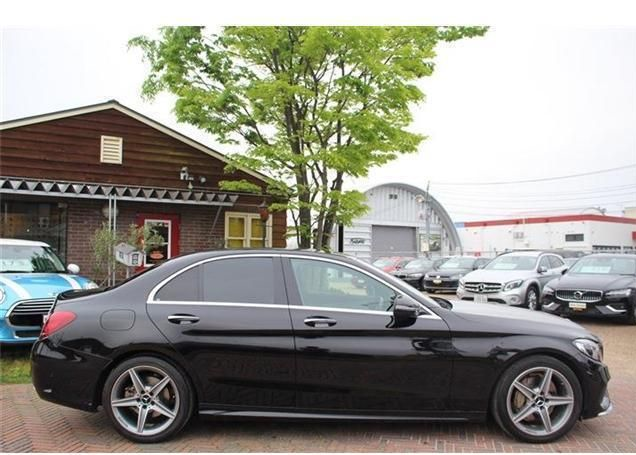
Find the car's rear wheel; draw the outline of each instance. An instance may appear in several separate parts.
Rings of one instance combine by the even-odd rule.
[[[171,364],[159,358],[148,356],[141,356],[126,360],[116,367],[108,376],[102,394],[102,405],[115,427],[122,435],[136,442],[158,442],[169,438],[182,428],[191,416],[193,408],[193,395],[188,382],[182,373]]]
[[[542,443],[553,441],[563,436],[573,427],[580,415],[582,407],[582,392],[580,384],[576,376],[568,366],[556,359],[546,356],[532,356],[513,364],[502,376],[493,394],[492,411],[499,426],[509,434],[525,442]]]
[[[534,285],[529,287],[526,293],[525,301],[525,305],[529,310],[537,311],[541,310],[541,307],[539,299],[539,294],[537,289]]]

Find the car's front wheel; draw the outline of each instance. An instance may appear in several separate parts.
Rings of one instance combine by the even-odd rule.
[[[107,414],[117,430],[126,437],[134,441],[145,443],[159,442],[172,436],[182,428],[191,416],[193,408],[193,395],[188,382],[182,373],[171,364],[159,358],[148,356],[141,356],[126,360],[113,369],[106,380],[102,394],[102,404]]]
[[[539,294],[537,288],[533,285],[528,288],[525,299],[525,304],[528,309],[535,311],[541,310],[541,307],[539,299]]]
[[[509,434],[525,442],[544,443],[556,440],[568,432],[574,425],[579,417],[582,407],[582,392],[580,384],[576,376],[568,366],[556,359],[546,356],[533,356],[521,360],[510,367],[502,376],[493,394],[492,407],[493,414],[500,427]]]

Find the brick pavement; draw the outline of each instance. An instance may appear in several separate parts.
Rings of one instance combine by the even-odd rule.
[[[605,417],[579,422],[570,434],[555,443],[542,445],[523,444],[507,437],[491,422],[483,424],[451,423],[310,422],[255,420],[220,420],[208,417],[195,418],[177,437],[165,443],[150,445],[141,445],[130,442],[116,433],[103,411],[95,414],[62,407],[39,399],[31,385],[0,385],[0,452],[215,452],[219,451],[230,452],[256,451],[269,452],[510,452],[636,452],[636,407],[632,402],[636,394],[636,379],[629,368],[623,366],[633,364],[633,354],[616,355],[623,352],[612,344],[606,344],[607,358],[613,376],[609,390],[615,405],[614,413]],[[632,345],[636,338],[636,328],[594,323],[592,330],[604,336],[603,332],[620,335],[620,342]]]

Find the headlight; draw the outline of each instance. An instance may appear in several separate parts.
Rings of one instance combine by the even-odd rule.
[[[553,295],[554,293],[554,289],[547,285],[545,285],[543,289],[543,294],[548,295]]]
[[[0,290],[0,305],[3,301],[4,302],[6,295],[3,289],[1,287]]]
[[[612,290],[605,292],[605,296],[611,298],[616,298],[629,297],[631,294],[632,289],[620,289],[618,290]]]
[[[503,288],[503,291],[508,291],[519,287],[522,285],[523,281],[522,279],[518,279],[520,280],[516,280],[506,283]]]
[[[407,277],[412,278],[419,278],[423,276],[423,274],[421,273],[412,273],[407,275],[409,276]]]
[[[89,281],[83,285],[83,289],[93,289],[98,288],[98,285],[92,281]]]
[[[603,357],[603,348],[601,344],[589,339],[577,339],[573,341],[574,346],[581,352],[587,356],[602,363]]]
[[[458,283],[460,287],[464,287],[465,282],[463,278],[462,277],[459,281],[459,283]]]
[[[429,274],[427,273],[423,276],[428,279],[429,278],[430,278]]]

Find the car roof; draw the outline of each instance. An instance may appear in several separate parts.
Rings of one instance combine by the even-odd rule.
[[[584,256],[584,258],[595,257],[621,258],[623,258],[636,259],[636,254],[622,253],[594,253]]]
[[[39,241],[35,241],[18,239],[0,238],[0,245],[21,246],[37,246],[50,247],[47,243]]]
[[[540,250],[535,250],[531,251],[512,251],[504,253],[503,253],[499,256],[508,255],[516,255],[520,256],[537,257],[543,254],[554,254],[558,255],[558,254]]]

